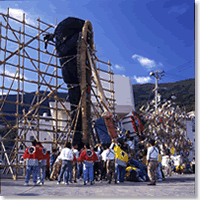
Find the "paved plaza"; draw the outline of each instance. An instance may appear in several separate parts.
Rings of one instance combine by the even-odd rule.
[[[166,180],[162,182],[157,182],[157,186],[147,186],[148,182],[130,182],[126,181],[123,183],[115,184],[113,181],[111,184],[97,182],[93,185],[83,185],[83,181],[82,181],[68,185],[57,185],[55,181],[46,181],[43,186],[33,186],[32,178],[30,181],[28,186],[23,186],[25,178],[20,178],[20,176],[18,180],[13,180],[7,177],[1,177],[1,196],[8,197],[23,197],[32,196],[36,198],[38,195],[40,198],[45,197],[54,197],[58,196],[73,197],[98,197],[102,198],[107,197],[118,197],[122,198],[127,197],[144,197],[142,198],[151,197],[178,197],[195,198],[195,174],[184,174],[182,175],[173,175],[170,177],[166,177]]]

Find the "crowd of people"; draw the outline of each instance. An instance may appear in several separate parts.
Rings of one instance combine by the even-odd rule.
[[[27,148],[23,156],[26,161],[26,170],[25,185],[28,185],[31,173],[33,174],[33,181],[34,185],[44,184],[45,179],[52,181],[57,180],[57,184],[66,184],[66,185],[79,182],[82,180],[84,185],[89,184],[93,185],[97,181],[105,181],[110,185],[112,181],[117,184],[125,180],[130,181],[150,181],[149,185],[156,185],[156,181],[162,181],[166,179],[162,170],[161,157],[161,153],[159,147],[156,146],[155,140],[151,139],[148,143],[148,148],[144,151],[142,157],[137,155],[134,150],[133,138],[127,136],[126,140],[118,138],[119,139],[112,139],[112,143],[108,145],[104,145],[98,144],[92,147],[91,145],[85,144],[83,149],[79,149],[77,145],[72,146],[69,142],[65,144],[64,148],[59,151],[57,149],[53,149],[51,154],[43,147],[41,143],[34,140],[31,146]]]

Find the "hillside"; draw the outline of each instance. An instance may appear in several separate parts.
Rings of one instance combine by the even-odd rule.
[[[164,83],[159,84],[159,89],[158,91],[161,95],[162,99],[166,99],[168,100],[170,99],[172,94],[174,94],[177,98],[173,101],[178,105],[181,107],[186,105],[186,112],[193,111],[195,110],[195,79],[189,79],[185,80],[176,82]],[[155,86],[156,85],[148,83],[146,84],[137,84],[133,85],[133,91],[136,111],[138,111],[140,107],[146,103],[154,98],[154,92],[152,92]]]
[[[7,113],[12,114],[16,112],[16,105],[9,102],[16,102],[17,96],[15,95],[8,95],[7,100],[8,102],[5,103],[2,110],[3,113]],[[32,92],[28,94],[24,94],[23,98],[24,106],[19,105],[19,114],[22,114],[23,110],[24,108],[25,110],[26,114],[30,108],[30,106],[33,100],[34,96],[34,94],[36,93]],[[39,114],[40,115],[41,115],[45,112],[47,112],[48,115],[50,115],[50,109],[46,108],[42,108],[42,106],[49,107],[49,102],[51,101],[55,101],[53,98],[52,94],[51,96],[51,100],[46,99],[41,105],[41,108],[38,110]],[[59,93],[56,95],[60,98],[66,99],[67,95],[67,93]],[[5,115],[5,118],[9,121],[15,120],[17,118]],[[43,95],[44,93],[44,91],[40,91],[40,94]],[[33,105],[37,102],[36,98],[33,104]],[[19,99],[21,100],[21,95],[19,95]],[[46,92],[46,95],[50,94],[48,93],[50,92]],[[0,97],[1,99],[1,94]],[[1,107],[1,102],[0,105]],[[5,99],[5,96],[4,97]],[[41,97],[40,98],[41,100]]]
[[[190,79],[186,80],[173,83],[165,83],[159,84],[159,92],[161,95],[163,100],[164,99],[170,99],[172,92],[177,97],[174,101],[179,105],[182,106],[186,105],[186,110],[187,112],[196,110],[195,109],[195,79]],[[133,91],[135,103],[136,111],[138,111],[141,106],[145,104],[148,100],[152,100],[154,98],[154,94],[153,90],[155,85],[153,84],[148,83],[146,84],[137,84],[133,85]],[[10,114],[15,113],[16,109],[16,105],[14,104],[9,103],[5,103],[2,110],[3,113],[8,113]],[[24,103],[30,105],[32,101],[34,92],[29,94],[24,95]],[[16,95],[8,95],[7,100],[11,102],[15,102],[16,100]],[[50,113],[49,109],[41,108],[39,110],[39,114],[41,115],[45,112],[47,112],[49,116],[51,114]],[[19,106],[19,113],[22,114],[22,110],[25,109],[27,113],[29,109],[29,107],[27,106]],[[66,99],[67,95],[67,93],[58,93],[58,97]],[[44,106],[49,107],[49,100],[45,100],[41,105]],[[5,116],[5,118],[9,121],[17,119],[15,117]],[[40,94],[43,94],[43,91],[40,91]],[[53,97],[50,101],[54,101]],[[21,99],[21,96],[18,98]],[[161,88],[166,88],[164,89]],[[1,107],[1,102],[0,105]]]

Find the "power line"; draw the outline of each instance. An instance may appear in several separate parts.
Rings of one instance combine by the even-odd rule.
[[[189,66],[185,68],[184,68],[178,72],[180,72],[183,71],[189,68],[193,67],[193,65]]]
[[[184,67],[184,65],[190,65],[194,63],[194,60],[190,61],[189,61],[177,67],[178,69]]]
[[[166,73],[167,76],[174,76],[186,79],[188,78],[184,77],[174,74]]]
[[[189,61],[183,64],[176,67],[172,69],[170,69],[164,72],[167,72],[178,69],[181,70],[179,68],[183,67],[183,66],[187,67],[184,65],[188,64],[186,65],[190,65],[194,63],[194,60],[190,60],[192,61]]]

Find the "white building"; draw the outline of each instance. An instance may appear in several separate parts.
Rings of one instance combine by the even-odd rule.
[[[116,101],[115,102],[115,113],[121,117],[122,116],[124,116],[131,112],[132,110],[135,111],[135,107],[134,98],[133,92],[132,83],[129,77],[118,75],[113,75],[114,87],[114,96]],[[103,81],[101,83],[103,88],[110,89],[110,83]],[[101,73],[100,71],[100,77],[104,79],[109,80],[109,74]],[[111,98],[111,93],[105,91],[105,94],[107,98]],[[92,101],[95,102],[97,101],[93,98]]]
[[[38,136],[37,133],[37,121],[27,122],[26,120],[26,125],[24,126],[23,120],[19,125],[18,134],[22,139],[23,137],[23,133],[27,131],[27,132],[25,135],[25,140],[29,140],[31,141],[37,138],[38,138],[39,141],[42,142],[43,146],[48,150],[46,151],[52,151],[52,144],[47,142],[51,142],[57,137],[59,137],[59,133],[56,137],[54,130],[55,128],[55,124],[53,120],[54,116],[47,116],[47,113],[43,113],[43,116],[41,116],[40,119],[39,124],[39,128],[40,130]],[[19,152],[24,152],[23,147],[23,145],[19,146]],[[27,147],[33,144],[31,142],[27,142],[25,143]],[[60,125],[58,121],[58,129],[62,130],[63,127],[61,126]],[[43,117],[46,119],[42,119],[42,117]],[[21,132],[22,129],[22,134]],[[43,143],[44,142],[46,143]]]

